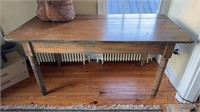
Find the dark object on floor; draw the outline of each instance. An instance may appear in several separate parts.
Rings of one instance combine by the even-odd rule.
[[[190,112],[195,112],[196,110],[195,106],[194,108],[190,109]]]
[[[5,55],[10,52],[15,51],[17,48],[16,43],[12,42],[6,42],[6,43],[1,45],[1,69],[3,67],[3,63],[7,61],[6,56]]]
[[[1,51],[2,55],[4,55],[12,51],[16,50],[16,43],[12,42],[6,42],[5,44],[1,45]]]

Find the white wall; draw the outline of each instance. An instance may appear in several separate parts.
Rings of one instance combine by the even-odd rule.
[[[172,0],[169,11],[168,16],[175,22],[188,32],[194,39],[197,39],[199,34],[200,28],[200,0]],[[173,55],[168,64],[169,67],[173,69],[174,73],[181,79],[184,73],[187,66],[189,60],[193,51],[195,44],[178,44],[176,47],[180,49],[180,55]]]

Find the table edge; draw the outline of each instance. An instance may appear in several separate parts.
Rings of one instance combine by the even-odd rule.
[[[114,41],[108,41],[110,40],[106,41],[102,40],[103,41],[88,40],[19,40],[11,39],[4,37],[4,40],[9,41],[18,42],[22,43],[23,42],[43,42],[47,43],[45,42],[49,43],[47,42],[51,43],[55,42],[57,43],[61,43],[76,42],[81,42],[92,43],[96,43],[100,42],[105,43],[193,43],[198,40],[191,39],[190,41],[116,41],[118,40]]]

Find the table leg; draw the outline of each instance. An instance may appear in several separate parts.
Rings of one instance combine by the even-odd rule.
[[[169,59],[165,58],[162,57],[161,61],[158,68],[156,75],[156,79],[153,86],[152,91],[152,96],[156,96],[157,92],[158,92],[161,81],[166,67],[168,60]]]
[[[57,63],[60,68],[61,66],[61,54],[56,54],[54,55]]]
[[[45,86],[43,82],[42,74],[40,69],[39,64],[34,51],[32,44],[29,42],[26,42],[22,43],[23,48],[25,52],[28,57],[29,60],[34,74],[38,84],[39,88],[43,95],[46,95],[46,90]]]
[[[32,69],[35,76],[38,84],[39,86],[39,88],[43,95],[46,95],[46,89],[44,84],[43,81],[42,75],[40,70],[38,61],[36,57],[37,56],[28,56]]]
[[[144,65],[146,60],[147,60],[148,54],[142,54],[141,63],[141,67],[145,66]]]

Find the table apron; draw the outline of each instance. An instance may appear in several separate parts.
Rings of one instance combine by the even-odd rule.
[[[87,54],[94,53],[129,53],[148,54],[164,54],[166,47],[169,44],[165,43],[105,43],[101,42],[91,43],[71,42],[63,43],[58,43],[40,42],[31,42],[31,44],[34,50],[34,52],[41,53],[89,53]]]

